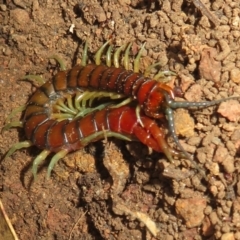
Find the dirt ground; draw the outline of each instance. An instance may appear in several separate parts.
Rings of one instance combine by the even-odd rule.
[[[175,117],[177,132],[183,147],[192,155],[197,166],[204,171],[205,178],[195,170],[189,161],[177,159],[171,164],[163,154],[152,152],[140,143],[110,139],[91,144],[87,147],[61,160],[54,169],[50,179],[46,181],[46,171],[48,160],[40,167],[37,180],[33,181],[31,170],[33,160],[40,151],[35,147],[17,151],[10,158],[2,159],[4,155],[13,144],[24,140],[24,132],[20,129],[11,129],[0,134],[0,197],[19,238],[23,240],[28,239],[66,240],[71,239],[202,239],[240,239],[240,180],[239,176],[240,164],[240,111],[239,101],[232,100],[215,107],[198,110],[176,110]],[[141,62],[142,71],[150,64],[160,61],[160,69],[177,72],[174,83],[182,88],[184,92],[183,98],[189,101],[207,101],[230,96],[240,96],[240,0],[205,0],[206,8],[212,11],[212,19],[207,17],[206,12],[198,10],[191,0],[173,0],[169,1],[153,0],[81,0],[64,0],[0,1],[0,127],[4,126],[6,118],[14,108],[25,104],[37,87],[28,82],[19,80],[27,74],[40,75],[48,80],[58,69],[56,62],[48,59],[53,54],[61,57],[69,69],[81,60],[83,44],[88,39],[90,59],[99,47],[109,39],[113,39],[114,45],[119,46],[129,42],[133,43],[132,52],[135,56],[141,44],[146,43]],[[21,116],[17,114],[15,121],[19,120]]]

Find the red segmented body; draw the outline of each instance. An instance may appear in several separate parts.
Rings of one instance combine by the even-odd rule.
[[[111,109],[95,112],[83,118],[71,120],[66,119],[60,122],[51,119],[51,106],[53,102],[66,92],[73,94],[79,89],[106,91],[119,93],[136,98],[146,112],[151,116],[157,112],[157,117],[162,117],[163,114],[158,110],[165,98],[160,90],[168,92],[173,96],[171,88],[164,84],[158,82],[149,78],[144,78],[143,75],[119,68],[91,64],[86,66],[82,66],[78,65],[67,71],[61,71],[56,74],[51,81],[47,82],[39,88],[32,96],[29,101],[25,112],[23,125],[27,139],[29,140],[40,149],[47,149],[53,152],[57,152],[64,148],[72,152],[82,147],[81,140],[95,132],[102,131],[102,126],[107,131],[115,132],[137,137],[142,142],[151,147],[157,151],[161,151],[159,145],[151,139],[151,135],[147,136],[144,128],[140,126],[134,109],[127,107],[116,109]],[[156,125],[153,120],[145,116],[140,118],[143,119],[142,123],[146,123],[145,128],[151,127]],[[137,128],[142,135],[135,131]],[[160,137],[163,138],[162,132]]]
[[[137,100],[142,107],[146,115],[151,117],[158,118],[162,117],[162,114],[159,114],[162,106],[161,104],[165,101],[164,97],[164,93],[169,95],[174,100],[174,95],[173,91],[170,87],[165,84],[150,78],[145,77],[141,74],[122,68],[108,67],[104,65],[98,65],[90,64],[86,66],[77,65],[68,71],[62,71],[55,75],[53,79],[53,84],[55,91],[71,90],[78,88],[99,91],[106,91],[118,93],[126,95],[126,97],[132,97]]]
[[[34,114],[28,118],[25,124],[25,130],[27,138],[36,146],[41,149],[47,149],[53,152],[57,152],[63,149],[69,150],[69,152],[77,150],[86,145],[81,142],[81,140],[95,133],[104,130],[119,133],[137,139],[148,146],[159,152],[163,152],[158,142],[158,138],[164,135],[162,131],[155,122],[154,120],[146,116],[141,116],[142,121],[146,127],[144,128],[138,123],[135,108],[127,106],[123,106],[118,108],[106,108],[102,110],[94,112],[82,118],[77,118],[71,121],[69,120],[65,120],[58,122],[55,120],[48,119],[46,114],[41,113],[36,115]],[[95,141],[104,137],[104,133],[103,135],[92,140]]]

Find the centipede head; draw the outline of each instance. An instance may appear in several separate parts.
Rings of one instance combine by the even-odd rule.
[[[159,82],[152,87],[149,87],[149,91],[146,95],[146,90],[144,90],[138,94],[140,96],[144,96],[143,107],[144,111],[146,115],[153,118],[158,119],[162,118],[165,113],[165,110],[167,106],[168,108],[168,103],[169,101],[173,101],[175,97],[174,92],[171,87],[167,85],[160,82]]]

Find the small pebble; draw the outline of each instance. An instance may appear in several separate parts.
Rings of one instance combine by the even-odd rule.
[[[206,207],[206,199],[202,198],[190,198],[188,199],[179,199],[177,200],[175,205],[176,209],[176,211],[186,222],[187,227],[190,228],[192,228],[201,225],[202,222],[204,218],[204,210]]]
[[[230,232],[229,233],[225,233],[221,236],[221,240],[235,240],[234,235],[234,233]]]
[[[4,12],[7,10],[7,6],[4,4],[0,4],[0,10]]]

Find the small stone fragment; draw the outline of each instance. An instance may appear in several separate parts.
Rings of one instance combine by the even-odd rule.
[[[17,8],[18,9],[11,10],[10,12],[10,16],[13,21],[16,28],[22,30],[24,29],[25,31],[26,26],[29,24],[30,20],[30,18],[28,12],[25,10]]]
[[[235,82],[236,83],[240,83],[240,70],[237,68],[235,68],[231,70],[230,73],[230,77],[231,81]]]
[[[176,209],[176,211],[186,222],[187,227],[192,228],[201,225],[202,222],[204,218],[204,210],[206,207],[206,199],[202,198],[191,198],[187,199],[179,199],[177,200],[175,205]]]
[[[232,156],[228,155],[226,159],[222,162],[222,164],[226,172],[230,174],[234,172],[235,170],[234,162],[234,158]]]
[[[194,135],[194,121],[193,119],[188,112],[184,109],[177,109],[177,112],[176,110],[174,115],[175,123],[175,127],[177,135],[180,135],[186,137],[190,137]]]
[[[213,160],[214,162],[221,163],[224,161],[229,154],[227,149],[224,147],[220,145],[220,146],[217,147]]]
[[[0,4],[0,10],[5,12],[7,10],[7,6],[4,4]]]
[[[221,240],[235,240],[234,233],[230,232],[229,233],[225,233],[221,236]]]
[[[201,77],[207,79],[205,80],[213,81],[217,82],[220,81],[221,67],[221,62],[215,60],[215,56],[217,55],[217,50],[214,48],[205,48],[201,53],[201,58],[199,66],[199,70],[200,74]]]
[[[229,120],[234,122],[239,120],[240,118],[240,103],[236,100],[229,100],[229,101],[221,103],[218,109],[218,113],[225,117]]]

